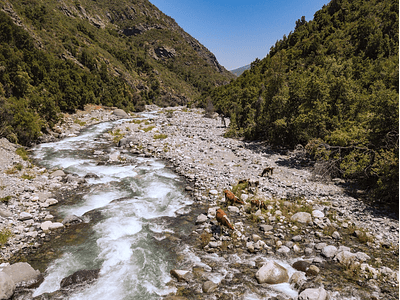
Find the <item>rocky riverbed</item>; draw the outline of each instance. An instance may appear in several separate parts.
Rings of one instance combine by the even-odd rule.
[[[173,220],[168,220],[176,230],[166,239],[176,248],[177,258],[176,269],[170,271],[175,279],[168,284],[176,288],[176,295],[166,297],[170,299],[390,299],[398,299],[398,216],[372,208],[352,196],[358,192],[341,180],[323,181],[311,171],[313,165],[300,146],[293,152],[275,151],[263,143],[224,138],[225,128],[218,117],[206,118],[201,109],[147,107],[150,112],[146,118],[135,117],[125,122],[106,135],[112,143],[118,143],[120,151],[108,154],[107,160],[129,165],[128,153],[159,158],[168,161],[173,169],[187,179],[187,191],[195,200],[190,212],[184,211]],[[38,167],[21,155],[16,154],[17,146],[3,139],[0,143],[0,226],[3,234],[11,236],[1,249],[2,268],[8,268],[21,253],[32,253],[59,235],[69,223],[52,215],[52,209],[60,200],[56,196],[85,185],[85,179],[59,170],[48,170]],[[72,116],[65,116],[63,123],[42,140],[47,141],[77,134],[81,128],[98,122],[127,117],[123,112],[94,107]],[[225,211],[235,230],[223,227],[215,220],[218,207]],[[241,203],[227,203],[222,192],[226,189],[233,191]],[[179,232],[181,226],[189,226],[190,231]],[[271,171],[261,176],[266,167]],[[14,282],[18,287],[28,284]],[[35,275],[35,280],[39,281],[41,276]]]

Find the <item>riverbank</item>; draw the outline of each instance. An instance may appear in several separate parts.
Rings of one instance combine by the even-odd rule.
[[[358,193],[339,178],[325,183],[312,173],[311,165],[300,148],[292,152],[275,152],[263,143],[249,142],[222,137],[226,129],[218,117],[205,118],[203,110],[182,108],[158,109],[152,120],[127,122],[116,127],[110,137],[124,149],[119,154],[119,159],[124,160],[123,153],[127,151],[141,155],[157,157],[169,161],[177,172],[186,177],[190,185],[187,189],[199,203],[209,206],[196,220],[197,227],[191,238],[198,241],[196,246],[199,252],[218,254],[222,256],[243,253],[247,260],[253,255],[255,266],[266,260],[281,257],[287,262],[305,261],[307,266],[296,276],[306,275],[307,279],[300,284],[290,279],[291,286],[300,292],[308,288],[325,288],[331,298],[338,299],[353,296],[359,299],[370,299],[371,295],[377,299],[398,299],[398,220],[396,215],[369,207],[361,201],[351,196]],[[214,232],[216,208],[222,208],[228,215],[236,229],[234,233],[223,235]],[[192,295],[201,290],[207,276],[202,273],[201,277],[182,287],[182,295]],[[223,194],[224,189],[232,190],[246,205],[234,205],[226,203]],[[258,268],[252,270],[234,265],[243,273],[252,273],[242,283],[262,286],[255,278]],[[225,279],[217,282],[216,290],[222,295],[230,292],[226,274],[221,271],[220,277]],[[262,208],[250,205],[252,199],[264,203]],[[266,167],[273,168],[273,173],[266,176],[261,176]],[[192,265],[188,273],[196,273]],[[222,268],[229,271],[229,263]],[[233,300],[238,295],[232,294]]]
[[[293,152],[275,152],[263,143],[250,143],[222,137],[226,129],[218,118],[205,118],[203,111],[198,109],[148,107],[149,111],[158,111],[145,120],[133,119],[122,124],[106,135],[113,142],[120,146],[120,150],[109,154],[108,160],[124,164],[129,163],[124,155],[129,152],[142,156],[152,156],[168,161],[173,169],[187,179],[187,191],[196,201],[197,215],[184,214],[177,216],[177,223],[191,221],[194,230],[188,235],[168,237],[185,243],[176,248],[179,259],[173,276],[183,276],[180,281],[170,281],[170,285],[175,287],[179,296],[191,299],[241,299],[246,295],[255,299],[273,293],[279,299],[295,298],[298,294],[315,292],[322,296],[326,293],[333,299],[344,299],[353,296],[357,299],[398,299],[398,219],[382,211],[373,210],[358,200],[348,195],[349,187],[344,181],[322,182],[309,171],[310,163],[300,148]],[[72,191],[85,182],[83,178],[62,174],[60,170],[47,170],[36,166],[15,153],[16,146],[2,140],[0,149],[1,181],[0,198],[8,198],[2,205],[1,225],[13,234],[1,251],[3,262],[11,259],[15,253],[32,253],[47,241],[63,231],[63,220],[55,219],[49,211],[57,202],[54,191]],[[90,107],[85,111],[65,118],[62,124],[42,140],[49,141],[77,134],[80,129],[92,124],[127,116],[102,108]],[[270,259],[284,265],[289,277],[282,283],[285,291],[279,291],[279,285],[270,285],[257,279],[256,274]],[[224,230],[222,235],[215,217],[217,207],[224,209],[236,231]],[[231,189],[246,205],[227,205],[223,195],[223,189]],[[263,207],[251,206],[250,200],[264,201]],[[274,168],[272,174],[260,176],[266,167]]]
[[[80,185],[84,184],[86,180],[70,174],[65,174],[63,170],[49,169],[37,166],[30,156],[30,150],[10,142],[3,138],[0,142],[0,260],[1,289],[0,299],[7,299],[6,295],[10,295],[16,288],[22,288],[39,283],[42,279],[40,272],[32,270],[32,266],[15,264],[29,260],[30,255],[42,251],[43,245],[51,241],[59,238],[66,228],[78,220],[69,218],[61,219],[51,213],[60,200],[60,195],[69,191],[75,191]],[[42,137],[43,142],[55,141],[65,137],[77,136],[82,128],[98,123],[117,119],[128,116],[119,110],[92,106],[87,106],[85,111],[79,111],[73,115],[65,115],[61,123],[55,127],[55,131]],[[11,276],[16,273],[22,276]],[[8,272],[10,276],[4,274]]]

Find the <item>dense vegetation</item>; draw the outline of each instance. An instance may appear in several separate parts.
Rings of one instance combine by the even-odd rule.
[[[204,104],[211,100],[217,110],[231,117],[231,128],[228,134],[269,141],[272,145],[293,147],[301,143],[316,158],[325,161],[326,170],[333,176],[354,179],[368,187],[374,197],[387,203],[398,204],[398,143],[399,67],[398,0],[333,0],[314,15],[314,20],[306,22],[304,17],[296,22],[295,30],[276,43],[264,59],[254,61],[249,70],[226,86],[217,88],[209,95],[203,95]]]
[[[54,125],[58,120],[60,112],[73,112],[89,103],[113,106],[133,111],[143,109],[144,104],[172,105],[185,104],[217,85],[225,84],[234,76],[220,66],[211,53],[194,39],[187,34],[170,18],[163,14],[147,0],[133,1],[123,0],[83,1],[20,0],[6,1],[0,0],[0,68],[0,136],[27,146],[38,139],[41,133]]]

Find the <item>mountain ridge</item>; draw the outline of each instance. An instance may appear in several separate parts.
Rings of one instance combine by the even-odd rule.
[[[248,65],[246,65],[229,71],[238,77],[239,76],[245,71],[251,68],[251,64]]]
[[[60,112],[72,112],[88,103],[100,104],[122,108],[126,110],[139,111],[143,109],[145,104],[156,104],[161,106],[184,105],[193,102],[203,93],[214,87],[228,83],[234,76],[221,65],[213,54],[197,40],[188,34],[171,18],[164,14],[147,0],[132,1],[128,0],[116,1],[111,0],[97,1],[82,0],[78,1],[66,0],[57,1],[43,0],[24,1],[20,0],[0,1],[2,27],[0,31],[2,50],[0,57],[0,114],[6,122],[0,126],[0,134],[20,143],[28,144],[36,140],[40,133],[53,125],[57,120],[56,115]],[[33,118],[38,125],[20,127],[21,122],[32,123]]]

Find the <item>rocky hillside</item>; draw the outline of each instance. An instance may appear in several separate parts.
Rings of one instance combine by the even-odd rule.
[[[16,0],[10,1],[0,0],[0,114],[5,121],[0,124],[0,135],[19,143],[28,144],[36,140],[42,131],[56,123],[58,111],[70,112],[89,103],[109,105],[129,110],[142,110],[145,104],[172,105],[185,105],[213,87],[225,84],[234,76],[219,64],[214,55],[195,39],[189,35],[171,18],[165,15],[147,0],[135,1],[24,1]]]

